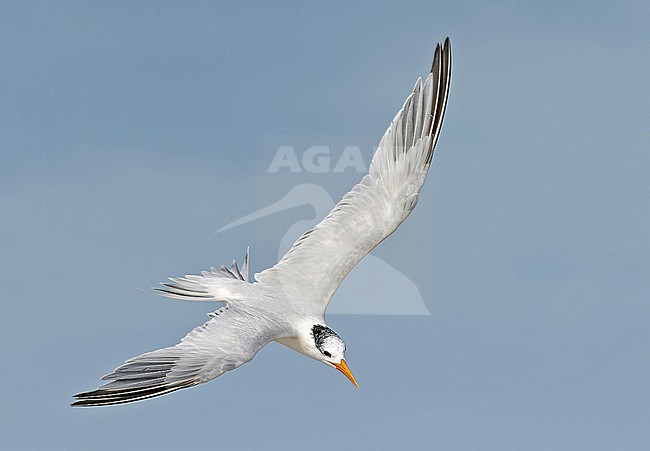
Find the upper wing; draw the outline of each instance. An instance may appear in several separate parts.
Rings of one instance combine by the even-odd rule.
[[[96,406],[126,403],[158,396],[209,381],[251,360],[261,348],[284,332],[283,326],[275,322],[261,312],[242,311],[236,306],[226,306],[211,314],[212,319],[190,332],[177,345],[147,353],[129,360],[101,379],[111,381],[93,391],[78,394],[72,406]]]
[[[249,272],[248,268],[249,256],[249,248],[248,247],[241,270],[234,259],[229,270],[224,264],[219,270],[213,267],[208,271],[202,271],[200,275],[186,275],[185,277],[169,278],[171,283],[161,283],[165,288],[152,288],[153,292],[160,295],[176,299],[196,301],[221,301],[225,303],[229,300],[249,299],[254,297],[256,288],[249,281]]]
[[[424,83],[418,78],[413,91],[388,128],[371,163],[370,171],[335,207],[324,220],[301,236],[283,258],[275,266],[257,274],[256,278],[265,289],[275,290],[274,297],[281,297],[290,302],[300,303],[303,308],[322,313],[333,294],[344,278],[357,263],[401,224],[415,207],[419,193],[427,175],[444,116],[451,74],[451,49],[448,37],[443,47],[437,45],[431,72]]]

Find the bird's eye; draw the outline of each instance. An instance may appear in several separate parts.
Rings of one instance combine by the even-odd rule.
[[[331,357],[331,353],[328,351],[324,351],[323,354],[328,357]]]

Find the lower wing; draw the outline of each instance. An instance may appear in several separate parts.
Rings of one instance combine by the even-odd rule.
[[[250,361],[261,348],[278,336],[280,328],[261,315],[252,315],[248,312],[239,311],[237,306],[226,306],[211,314],[212,319],[195,329],[183,338],[179,344],[140,355],[129,360],[101,379],[110,381],[95,390],[75,395],[76,400],[71,406],[100,406],[126,403],[151,398],[209,381]]]

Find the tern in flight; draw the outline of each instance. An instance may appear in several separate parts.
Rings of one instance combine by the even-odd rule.
[[[325,311],[332,296],[351,269],[374,248],[395,231],[414,209],[429,169],[445,112],[451,76],[451,49],[448,37],[443,45],[436,46],[432,69],[426,80],[418,79],[413,90],[383,136],[366,175],[343,198],[321,222],[303,234],[277,264],[249,278],[247,251],[240,271],[235,261],[230,268],[213,268],[198,275],[171,278],[153,291],[166,297],[192,301],[221,301],[225,306],[209,314],[209,320],[186,335],[178,344],[132,358],[101,379],[109,381],[95,390],[75,395],[73,406],[99,406],[126,403],[158,396],[209,381],[250,361],[263,346],[275,341],[340,371],[358,388],[357,383],[345,360],[346,343],[325,323]]]

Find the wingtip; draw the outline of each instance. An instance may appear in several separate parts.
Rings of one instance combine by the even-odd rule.
[[[437,44],[434,52],[434,56],[430,72],[433,73],[437,72],[436,63],[441,59],[443,55],[447,58],[450,58],[451,50],[451,42],[449,37],[447,36],[442,44],[439,41]]]
[[[445,41],[444,42],[443,53],[446,57],[447,61],[450,66],[451,62],[451,42],[449,37],[446,37]]]
[[[440,43],[437,43],[434,53],[434,56],[431,67],[430,72],[435,74],[437,71],[437,65],[439,65],[440,57],[442,51],[442,47]]]

